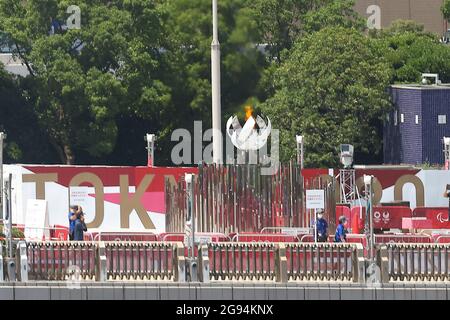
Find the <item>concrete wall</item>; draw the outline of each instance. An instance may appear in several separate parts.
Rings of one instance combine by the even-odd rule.
[[[441,11],[443,0],[356,0],[355,10],[364,17],[368,17],[367,8],[371,5],[378,5],[381,9],[381,23],[383,28],[389,26],[394,21],[399,19],[408,20],[414,20],[425,25],[426,30],[442,35],[447,29],[447,24],[444,20]]]
[[[12,284],[4,283],[0,284],[0,300],[94,300],[267,300],[400,300],[450,300],[450,284],[391,284],[376,288],[352,284],[321,284],[317,283],[280,285],[274,284],[200,284],[196,283],[186,284],[125,283],[110,283],[106,284],[98,283],[82,284],[80,289],[69,289],[66,282],[41,283],[36,282],[24,284]]]

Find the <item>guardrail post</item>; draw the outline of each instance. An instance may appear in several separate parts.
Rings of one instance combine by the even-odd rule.
[[[106,263],[107,261],[105,251],[106,251],[105,244],[104,242],[99,242],[97,246],[96,255],[96,266],[95,275],[96,281],[103,282],[107,280],[107,276]]]
[[[174,277],[174,281],[182,283],[186,282],[186,261],[185,257],[184,246],[182,242],[177,242],[175,245],[174,265],[175,273]]]
[[[204,283],[208,283],[210,282],[210,278],[209,274],[210,270],[209,257],[209,252],[208,245],[202,244],[204,245],[200,245],[198,254],[199,276],[199,280]]]
[[[286,247],[284,243],[279,243],[276,249],[276,280],[277,282],[286,283],[288,282],[287,265],[286,251]]]
[[[364,249],[363,245],[359,243],[356,243],[353,251],[352,252],[352,256],[353,264],[352,262],[353,270],[353,282],[363,283],[367,282],[365,281],[366,273],[365,266]]]
[[[383,246],[378,247],[377,254],[377,265],[379,266],[381,275],[381,282],[384,283],[388,283],[389,281],[389,265],[388,254],[388,250],[386,245],[381,245]]]
[[[21,241],[18,243],[16,257],[17,261],[18,275],[17,275],[19,279],[18,280],[22,282],[27,282],[28,280],[28,265],[27,250],[27,246],[25,241]]]
[[[0,253],[0,282],[3,282],[4,280],[4,269],[3,252],[3,247],[1,244],[0,248],[1,252]]]

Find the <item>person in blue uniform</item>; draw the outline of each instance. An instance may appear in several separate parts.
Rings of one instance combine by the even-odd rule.
[[[328,224],[326,220],[325,220],[323,216],[323,212],[322,210],[317,213],[316,228],[316,232],[317,241],[320,242],[326,242],[328,237]]]
[[[82,221],[84,221],[84,215],[82,210],[80,206],[75,205],[70,207],[70,211],[68,215],[69,221],[69,240],[79,241],[83,241],[83,226]]]
[[[348,222],[345,216],[341,216],[339,219],[339,224],[336,229],[335,237],[334,241],[337,242],[346,242],[346,235],[348,232],[346,228]]]

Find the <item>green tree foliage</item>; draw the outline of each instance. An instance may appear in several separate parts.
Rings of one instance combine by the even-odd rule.
[[[203,120],[203,130],[211,125],[211,84],[210,51],[212,29],[211,0],[79,0],[75,2],[81,9],[81,30],[60,30],[50,35],[51,21],[65,23],[68,16],[65,9],[74,2],[67,0],[0,0],[0,47],[6,42],[25,63],[32,75],[25,78],[14,78],[0,70],[0,130],[8,131],[7,160],[12,161],[93,164],[143,164],[146,156],[143,137],[146,132],[156,133],[158,137],[156,156],[157,165],[170,165],[171,133],[176,128],[192,129],[193,120]],[[410,21],[396,21],[388,30],[363,33],[366,24],[353,10],[354,0],[219,0],[219,35],[221,44],[222,124],[231,114],[242,114],[243,106],[250,104],[266,113],[273,121],[274,126],[281,129],[282,159],[288,161],[295,153],[295,134],[305,134],[308,165],[330,166],[337,164],[337,148],[340,143],[353,143],[360,157],[378,156],[381,149],[381,117],[389,106],[385,90],[390,82],[419,82],[422,71],[439,73],[444,82],[450,82],[450,47],[439,44],[436,36],[424,31],[423,26]],[[449,0],[443,6],[444,16],[449,11]]]
[[[164,67],[167,71],[163,75],[164,82],[171,88],[172,95],[171,106],[173,112],[171,121],[164,123],[165,127],[159,134],[158,151],[164,163],[170,164],[170,140],[171,132],[177,128],[185,128],[191,131],[195,120],[203,120],[203,130],[209,129],[211,125],[211,71],[212,9],[211,0],[177,0],[169,3],[168,8],[169,16],[165,25],[168,36]],[[246,0],[222,0],[218,2],[219,20],[219,39],[221,46],[221,82],[222,124],[232,114],[236,113],[248,98],[257,95],[260,76],[267,63],[263,53],[257,48],[258,38],[257,27],[252,10]]]
[[[450,47],[440,43],[438,37],[435,35],[424,31],[421,25],[408,21],[399,20],[393,23],[390,28],[372,34],[385,50],[383,54],[389,62],[393,70],[391,83],[419,83],[422,73],[438,73],[443,82],[450,82]]]
[[[445,0],[441,9],[445,19],[450,20],[450,0]]]
[[[347,27],[352,26],[362,28],[364,24],[362,20],[353,10],[354,0],[256,0],[251,2],[255,13],[255,21],[257,21],[260,33],[261,41],[267,44],[272,57],[281,62],[282,54],[283,50],[289,50],[292,46],[294,42],[306,32],[319,31],[321,28],[342,26]]]
[[[170,78],[171,86],[183,95],[179,98],[183,105],[176,106],[178,112],[189,112],[197,117],[203,114],[206,121],[210,121],[211,97],[210,70],[210,60],[212,33],[211,0],[180,0],[171,2],[169,9],[171,14],[167,25],[170,33],[171,45],[169,53],[172,71],[177,76]],[[253,11],[247,6],[246,1],[238,0],[219,1],[219,38],[221,45],[222,106],[226,113],[228,109],[234,109],[254,93],[262,70],[266,63],[264,57],[261,52],[257,50],[257,26],[253,18]]]
[[[14,78],[3,69],[3,66],[0,62],[0,131],[6,132],[8,136],[5,142],[4,158],[5,162],[23,162],[32,163],[51,162],[55,155],[52,150],[47,144],[48,138],[45,133],[39,126],[36,118],[28,101],[22,97],[21,92]]]
[[[302,38],[293,48],[276,74],[276,94],[263,104],[262,108],[272,120],[274,128],[280,129],[281,158],[285,161],[295,156],[295,135],[301,133],[305,136],[305,160],[307,165],[316,166],[333,166],[338,164],[337,150],[340,143],[352,143],[360,153],[375,154],[380,151],[381,142],[379,128],[380,119],[390,106],[386,90],[390,77],[389,67],[382,57],[380,46],[372,40],[354,29],[326,28]]]
[[[8,35],[15,47],[14,52],[26,63],[31,75],[23,83],[25,96],[33,102],[33,106],[41,127],[46,129],[51,144],[57,152],[62,163],[73,164],[76,152],[86,152],[94,157],[109,153],[114,147],[117,131],[115,118],[127,103],[128,112],[145,113],[164,108],[169,96],[168,88],[152,77],[152,72],[157,68],[160,45],[159,41],[163,36],[160,20],[162,14],[152,1],[77,1],[77,5],[81,8],[81,29],[64,31],[57,28],[54,35],[49,34],[52,21],[65,22],[68,16],[66,12],[71,2],[51,0],[44,2],[37,0],[22,1],[4,0],[0,2],[0,17],[2,28]]]

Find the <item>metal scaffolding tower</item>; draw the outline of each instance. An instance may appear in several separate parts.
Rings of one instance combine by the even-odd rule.
[[[356,199],[356,195],[355,170],[353,169],[341,169],[339,174],[340,188],[340,202],[343,203],[348,203],[353,204]]]

